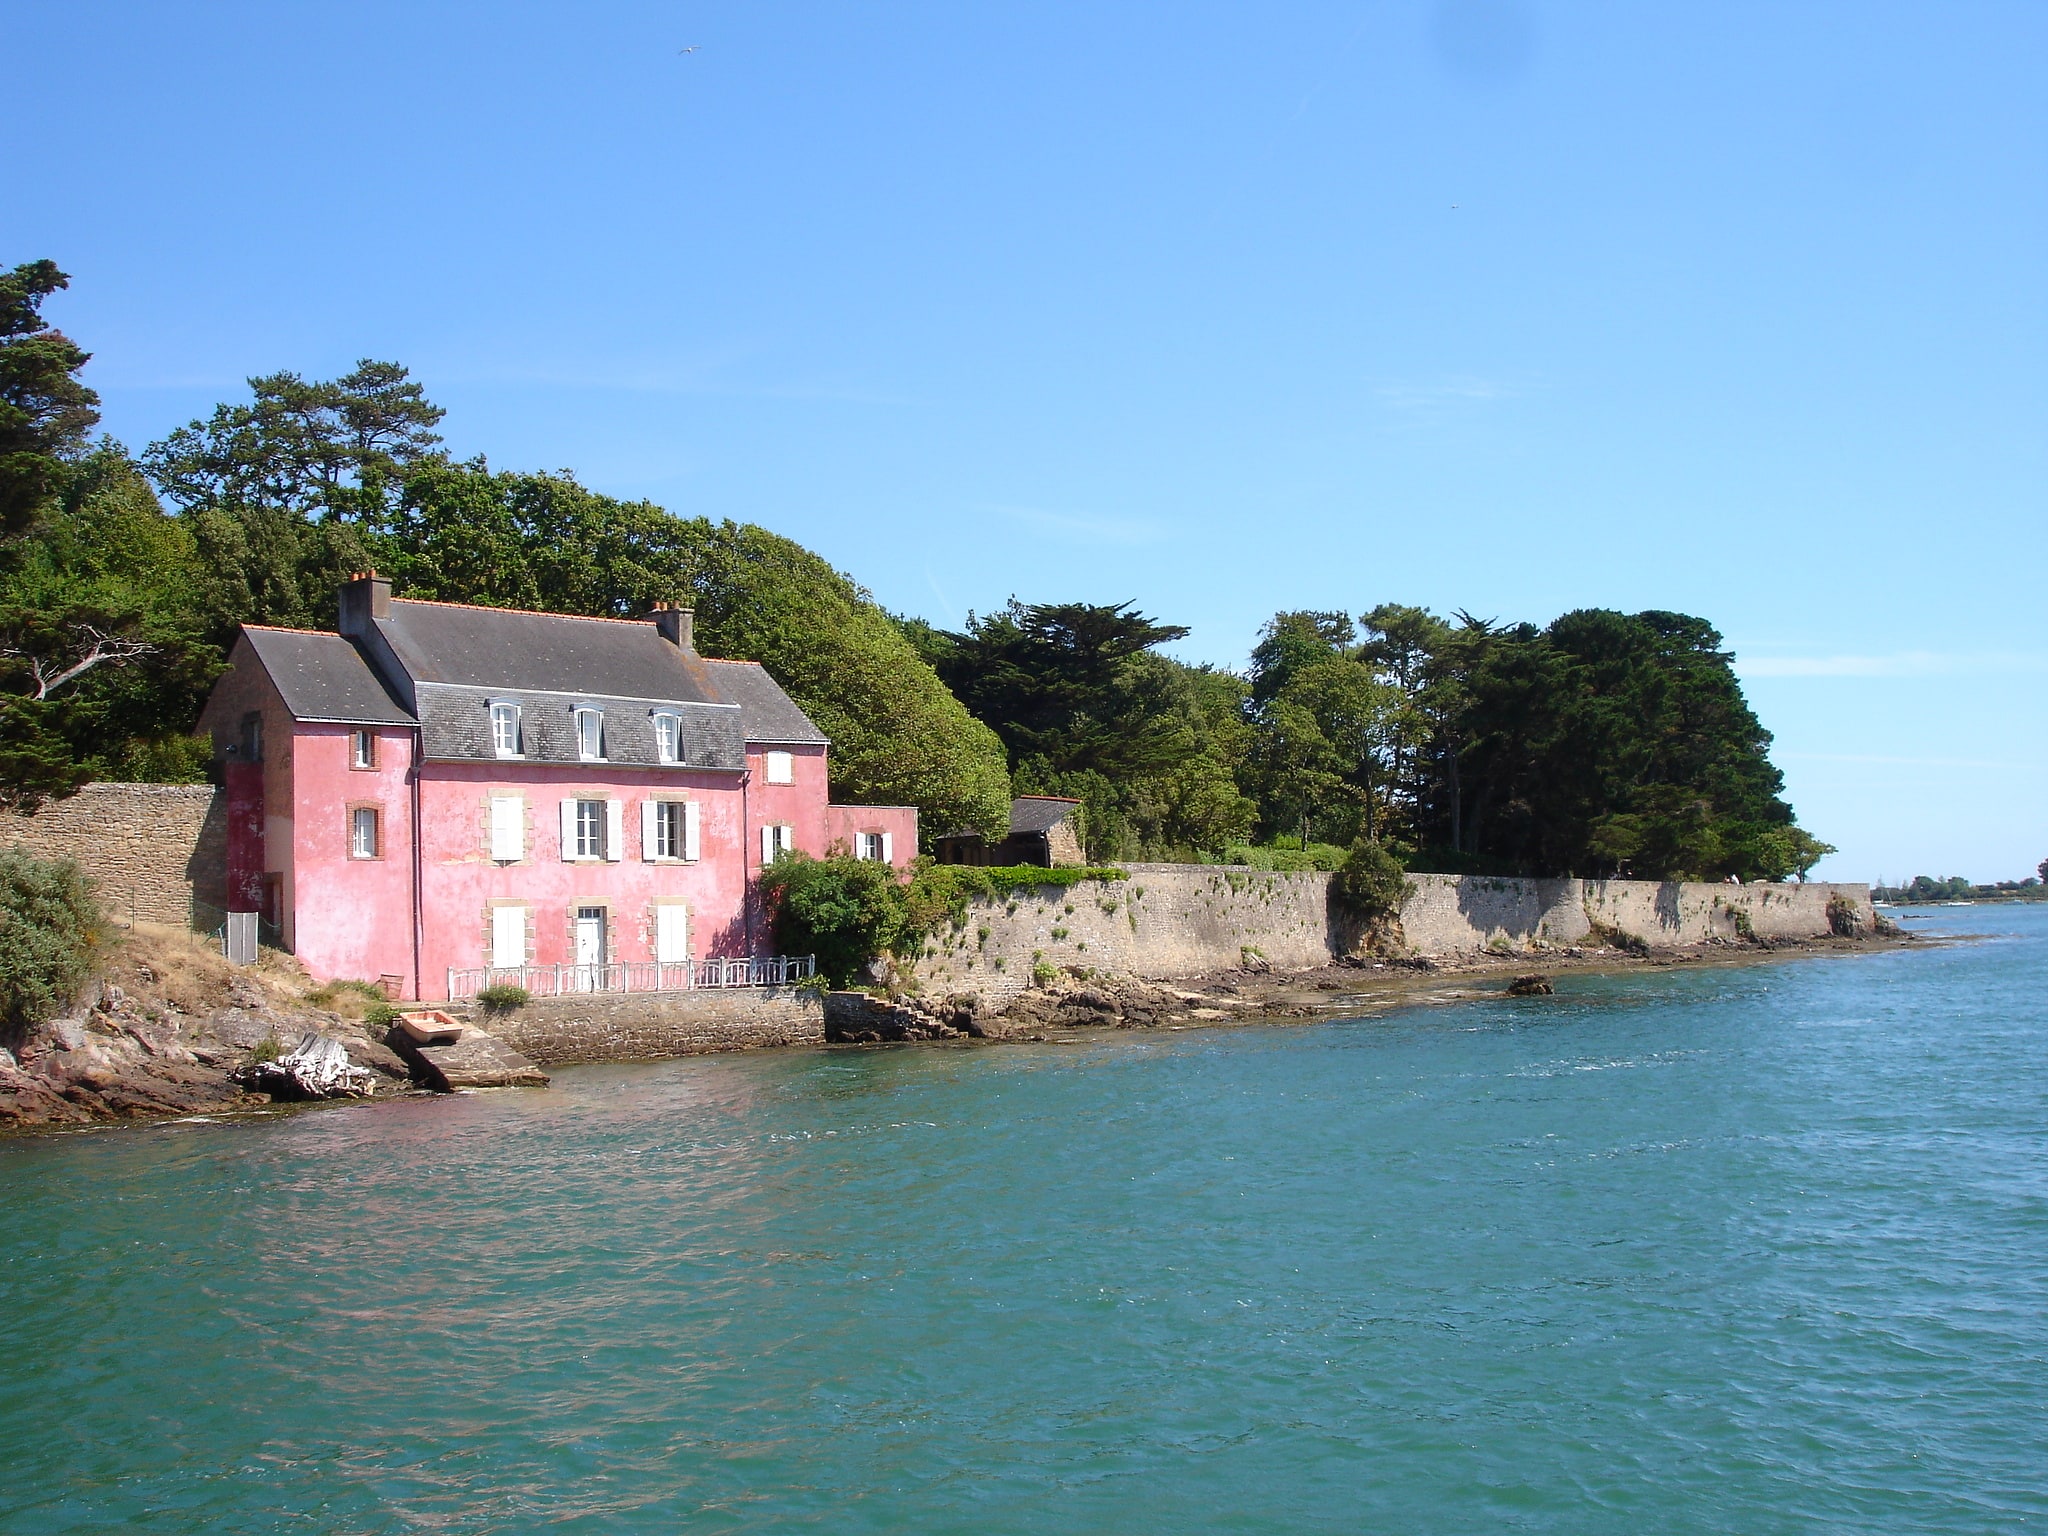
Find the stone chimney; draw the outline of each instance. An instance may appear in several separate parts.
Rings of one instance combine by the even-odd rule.
[[[373,571],[356,572],[339,590],[339,632],[345,636],[356,637],[371,634],[375,620],[388,618],[390,614],[391,581]]]
[[[649,617],[663,637],[686,654],[694,654],[694,614],[692,609],[658,601]]]

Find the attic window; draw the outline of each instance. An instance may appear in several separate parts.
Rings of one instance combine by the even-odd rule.
[[[581,760],[591,762],[604,760],[603,712],[595,708],[584,707],[574,710],[574,716],[579,756]]]
[[[494,753],[501,758],[515,758],[522,755],[521,734],[521,710],[516,703],[493,703],[490,708]]]
[[[790,752],[772,750],[765,753],[765,781],[770,784],[793,784],[793,758]]]
[[[663,764],[675,764],[681,762],[680,717],[673,713],[659,712],[653,716],[658,761]]]

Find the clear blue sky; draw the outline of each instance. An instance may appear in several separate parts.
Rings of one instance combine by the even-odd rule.
[[[819,550],[894,608],[950,624],[1009,598],[1126,600],[1194,630],[1181,655],[1236,665],[1275,609],[1405,602],[1541,622],[1578,605],[1699,612],[1728,635],[1805,825],[1842,848],[1826,874],[2024,876],[2048,851],[2048,6],[2037,0],[1629,5],[1551,0],[1391,0],[1375,4],[216,4],[13,4],[2,260],[54,257],[76,280],[51,312],[90,349],[109,428],[136,448],[276,368],[329,377],[364,356],[404,361],[448,410],[448,445],[505,467],[570,468],[597,489],[763,524]]]

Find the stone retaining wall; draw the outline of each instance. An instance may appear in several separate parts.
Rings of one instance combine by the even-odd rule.
[[[91,783],[66,799],[48,802],[34,815],[15,813],[0,818],[0,844],[18,847],[38,859],[72,858],[98,883],[104,905],[117,920],[137,919],[161,923],[213,925],[224,902],[226,810],[219,789],[205,785]]]
[[[976,994],[997,1007],[1030,985],[1034,965],[1077,966],[1164,980],[1230,968],[1256,957],[1283,971],[1321,966],[1355,950],[1359,927],[1330,911],[1328,873],[1263,873],[1236,867],[1132,864],[1127,881],[1041,887],[972,905],[967,922],[933,938],[917,965],[928,994]],[[1760,938],[1811,938],[1829,933],[1828,903],[1838,895],[1851,900],[1866,930],[1873,916],[1865,884],[1749,885],[1414,875],[1401,916],[1403,936],[1412,953],[1435,956],[1517,952],[1602,942],[1594,924],[1657,949],[1743,937],[1743,928]]]
[[[448,1011],[479,1026],[544,1067],[580,1063],[653,1059],[783,1045],[822,1044],[825,1038],[823,1009],[816,993],[789,988],[761,988],[650,994],[579,995],[536,999],[511,1013],[484,1016],[470,1005],[449,1006]]]

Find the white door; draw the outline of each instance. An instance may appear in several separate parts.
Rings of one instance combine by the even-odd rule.
[[[598,990],[602,987],[606,942],[606,914],[603,908],[587,907],[578,909],[575,928],[576,989],[586,991]]]

